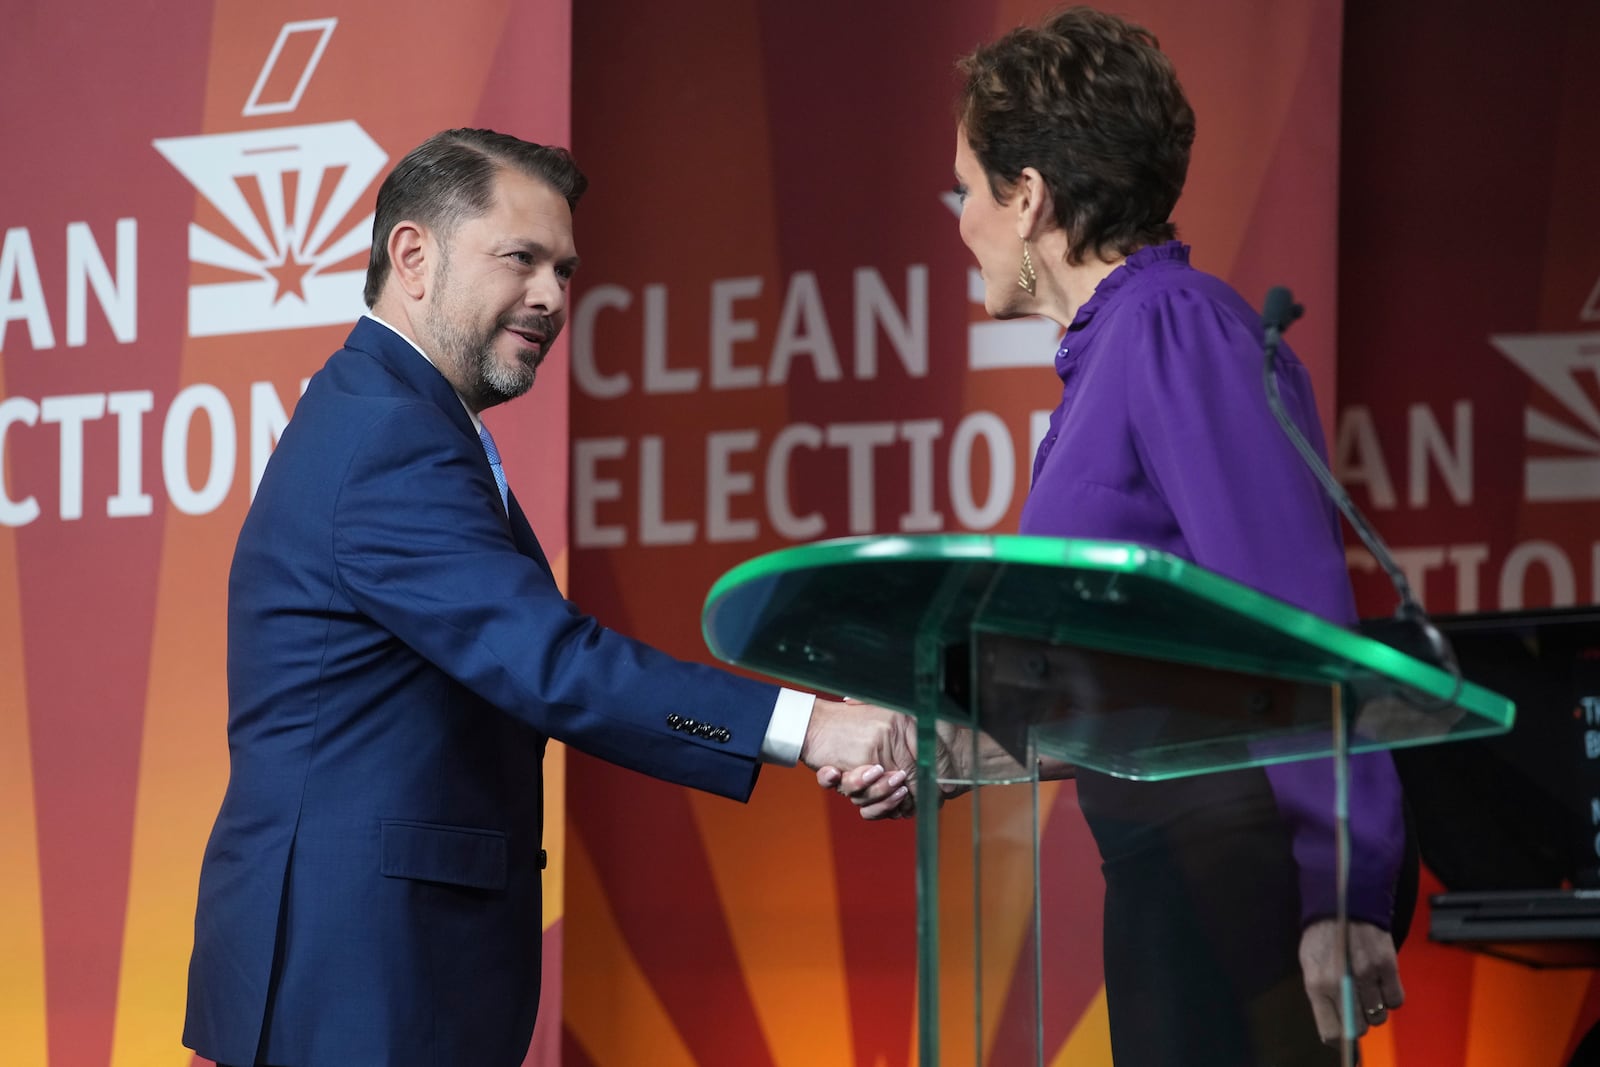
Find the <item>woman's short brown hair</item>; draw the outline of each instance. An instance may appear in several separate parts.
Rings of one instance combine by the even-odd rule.
[[[1037,168],[1054,196],[1056,219],[1069,236],[1068,262],[1080,263],[1085,252],[1123,255],[1176,236],[1170,216],[1183,189],[1196,122],[1173,68],[1151,32],[1116,17],[1082,6],[1058,12],[1039,26],[1018,28],[958,61],[965,79],[959,103],[960,123],[998,201],[1006,201],[1025,167]]]

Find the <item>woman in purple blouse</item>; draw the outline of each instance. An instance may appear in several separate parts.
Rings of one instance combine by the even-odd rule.
[[[1275,423],[1262,394],[1260,317],[1227,283],[1194,269],[1169,220],[1185,179],[1196,123],[1171,65],[1148,32],[1109,15],[1075,8],[983,47],[965,59],[955,158],[963,238],[982,268],[988,312],[996,318],[1046,315],[1066,330],[1054,361],[1064,389],[1037,454],[1021,533],[1140,542],[1167,551],[1341,624],[1356,621],[1336,512]],[[1151,784],[1080,772],[1077,793],[1105,864],[1105,975],[1116,1061],[1130,1066],[1337,1063],[1339,962],[1334,949],[1335,888],[1332,766],[1320,760]],[[1404,836],[1398,779],[1387,753],[1352,759],[1350,941],[1361,1029],[1382,1024],[1402,1000],[1391,928]],[[1322,448],[1309,374],[1285,348],[1277,360],[1278,384],[1293,419]]]

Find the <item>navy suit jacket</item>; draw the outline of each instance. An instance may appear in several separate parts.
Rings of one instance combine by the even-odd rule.
[[[336,1065],[519,1065],[529,1044],[538,1000],[541,934],[541,758],[547,737],[655,777],[745,800],[754,786],[761,743],[777,696],[776,687],[674,659],[607,629],[567,604],[515,498],[508,517],[470,418],[444,377],[399,335],[365,318],[308,386],[266,470],[239,537],[229,583],[228,646],[230,781],[202,865],[184,1042],[205,1056],[233,1064]]]

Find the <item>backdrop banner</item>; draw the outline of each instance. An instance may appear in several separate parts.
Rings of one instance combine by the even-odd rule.
[[[573,326],[573,589],[577,601],[609,624],[690,658],[706,658],[697,620],[705,594],[721,572],[752,555],[791,544],[862,533],[1015,532],[1037,439],[1061,389],[1051,365],[1058,331],[1045,321],[987,322],[975,265],[958,237],[953,185],[955,58],[1052,5],[944,0],[890,3],[590,0],[575,9],[574,149],[594,183],[576,224],[584,262]],[[915,1062],[913,839],[910,822],[868,826],[803,772],[768,768],[748,808],[665,786],[574,755],[570,787],[566,1060],[569,1065],[694,1064],[895,1067]],[[1281,281],[1323,313],[1296,326],[1293,345],[1315,371],[1327,421],[1332,413],[1340,3],[1133,1],[1117,9],[1153,30],[1171,55],[1199,116],[1199,138],[1178,222],[1199,266],[1229,278],[1254,302]],[[1045,843],[1051,892],[1074,903],[1046,923],[1047,1061],[1109,1063],[1099,952],[1101,876],[1070,785],[1051,793]],[[994,1037],[1025,1002],[1006,979],[992,984],[983,1040],[993,1063],[1019,1062]],[[985,959],[986,973],[1004,978],[1021,961]]]
[[[234,539],[264,464],[304,385],[358,318],[377,184],[395,159],[440,128],[486,124],[557,144],[568,141],[569,0],[467,0],[449,5],[328,0],[308,5],[96,1],[11,12],[0,40],[0,143],[7,145],[0,208],[0,871],[0,1042],[6,1063],[60,1067],[187,1065],[180,1039],[199,859],[226,780],[225,586]],[[557,354],[532,397],[491,420],[508,468],[557,567],[566,563],[566,358]],[[546,960],[554,977],[560,970],[562,756],[553,755]],[[542,1062],[553,1063],[560,987],[546,979]]]
[[[1332,438],[1337,470],[1353,498],[1387,539],[1410,584],[1433,613],[1479,612],[1600,603],[1600,155],[1599,6],[1585,0],[1556,0],[1516,14],[1491,2],[1349,0],[1344,65],[1339,294],[1339,424]],[[1600,1013],[1600,986],[1587,970],[1537,970],[1428,943],[1428,895],[1443,888],[1426,877],[1412,940],[1400,956],[1408,1004],[1362,1051],[1371,1064],[1563,1064]],[[1396,593],[1358,540],[1346,537],[1361,610],[1370,617],[1393,613]],[[1568,708],[1534,707],[1521,715],[1568,714]]]
[[[53,1067],[189,1067],[180,1039],[199,859],[227,777],[224,596],[232,545],[258,477],[307,380],[357,317],[377,181],[401,154],[440,128],[477,124],[572,147],[593,184],[575,218],[581,269],[569,331],[530,396],[489,416],[510,479],[575,601],[606,623],[687,658],[707,660],[698,613],[714,579],[753,554],[846,534],[1015,531],[1035,444],[1058,397],[1050,323],[988,321],[974,264],[957,236],[951,173],[956,56],[1054,7],[1043,0],[884,0],[880,3],[598,0],[323,1],[313,5],[85,0],[17,13],[0,40],[0,539],[0,1045],[7,1063]],[[1436,613],[1600,602],[1600,137],[1600,8],[1585,0],[1554,0],[1535,18],[1508,19],[1503,4],[1361,0],[1128,0],[1115,8],[1157,33],[1197,109],[1199,134],[1178,224],[1198,266],[1229,279],[1252,301],[1286,283],[1308,310],[1289,337],[1315,378],[1336,468]],[[566,760],[555,745],[547,759],[546,981],[530,1064],[907,1067],[916,1061],[912,824],[867,825],[802,771],[769,768],[746,807],[573,757],[565,827]],[[1401,960],[1409,1003],[1361,1047],[1368,1067],[1562,1063],[1600,1011],[1600,985],[1584,971],[1537,972],[1427,943],[1425,903]],[[1046,1062],[1109,1065],[1099,943],[1101,881],[1095,851],[1067,782],[1045,791],[1045,877],[1061,908],[1045,923]],[[985,1060],[1011,1063],[1004,1022],[1025,1007],[1016,958],[986,960]],[[1364,613],[1386,614],[1394,595],[1359,545],[1348,555]]]

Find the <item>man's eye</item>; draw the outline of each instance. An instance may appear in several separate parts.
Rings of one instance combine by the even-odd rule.
[[[952,190],[959,200],[964,203],[968,196],[968,189],[965,185],[958,182],[954,185]]]

